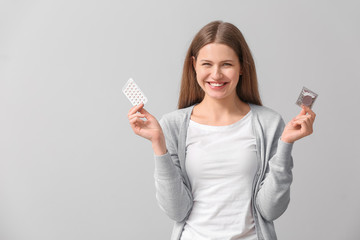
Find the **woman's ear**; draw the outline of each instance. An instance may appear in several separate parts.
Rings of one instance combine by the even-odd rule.
[[[192,62],[194,70],[196,69],[196,60],[194,56],[192,56]]]

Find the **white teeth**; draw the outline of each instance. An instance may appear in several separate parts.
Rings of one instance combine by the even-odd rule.
[[[223,86],[225,83],[220,84],[216,83],[210,83],[210,85],[215,86]]]

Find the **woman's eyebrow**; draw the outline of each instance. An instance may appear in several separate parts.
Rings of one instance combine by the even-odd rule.
[[[199,61],[201,62],[213,62],[210,60],[203,59],[201,60]],[[228,59],[230,60],[225,60],[219,62],[233,62],[233,60]]]

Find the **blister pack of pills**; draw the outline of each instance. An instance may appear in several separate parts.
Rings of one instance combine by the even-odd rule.
[[[130,78],[123,87],[122,90],[123,92],[132,104],[134,106],[139,104],[142,102],[145,104],[147,102],[147,98],[146,97],[140,89],[132,78]]]
[[[309,89],[305,87],[304,86],[299,96],[297,101],[296,102],[297,105],[301,106],[302,104],[309,107],[311,109],[315,101],[318,96],[319,95]]]

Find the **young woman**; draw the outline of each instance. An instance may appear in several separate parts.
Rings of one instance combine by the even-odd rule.
[[[262,105],[258,90],[255,65],[249,48],[240,30],[230,23],[215,21],[203,27],[195,36],[186,55],[177,110],[163,115],[159,122],[141,104],[130,109],[128,116],[131,127],[136,134],[150,140],[154,149],[156,197],[160,207],[175,222],[171,239],[191,240],[216,239],[277,240],[273,222],[286,210],[289,203],[292,178],[293,160],[291,154],[293,143],[299,139],[311,134],[315,113],[304,105],[301,112],[289,122],[286,126],[280,114]],[[139,118],[147,118],[146,122]]]

